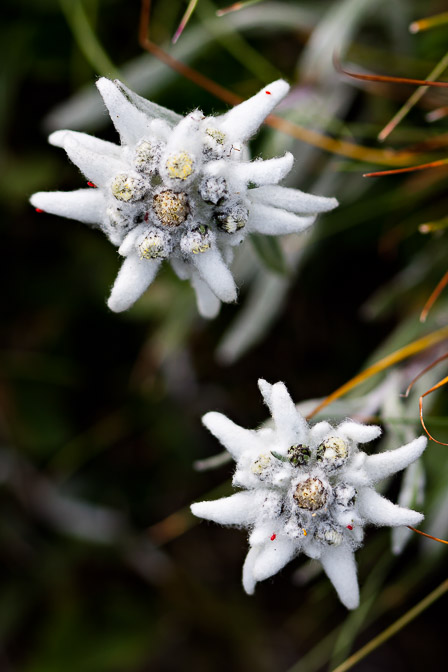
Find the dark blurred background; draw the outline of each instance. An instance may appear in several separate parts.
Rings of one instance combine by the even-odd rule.
[[[65,123],[116,141],[93,84],[98,75],[119,76],[159,103],[183,113],[198,105],[207,113],[224,110],[226,105],[143,54],[137,40],[140,3],[121,0],[3,0],[0,39],[3,52],[0,79],[0,178],[3,321],[0,356],[0,670],[4,672],[141,672],[152,670],[307,672],[329,669],[390,624],[444,579],[444,550],[412,541],[397,559],[391,555],[389,530],[372,530],[358,558],[363,601],[358,613],[347,615],[326,579],[298,560],[248,598],[239,579],[246,550],[246,534],[193,520],[187,509],[192,501],[230,493],[231,465],[198,473],[192,464],[221,450],[199,421],[204,412],[218,409],[245,427],[255,427],[267,418],[255,382],[284,380],[296,402],[325,396],[380,356],[446,324],[448,302],[442,295],[424,327],[417,320],[423,304],[446,270],[446,169],[368,180],[361,173],[388,167],[319,150],[272,130],[263,130],[253,144],[253,155],[293,150],[298,160],[293,186],[337,196],[342,204],[301,241],[299,253],[288,241],[270,251],[287,259],[286,275],[248,243],[237,263],[242,287],[239,305],[224,306],[217,320],[208,323],[197,316],[192,290],[165,269],[141,301],[127,314],[113,315],[104,304],[119,265],[117,252],[101,234],[80,223],[34,212],[27,199],[34,191],[77,189],[84,180],[62,151],[47,145],[47,132]],[[201,0],[174,52],[209,77],[246,98],[280,74],[293,84],[291,103],[279,112],[304,127],[380,150],[376,135],[414,89],[344,82],[328,64],[339,43],[348,61],[358,69],[424,78],[445,54],[448,24],[411,37],[408,22],[446,10],[445,2],[357,2],[264,2],[243,8],[223,34],[213,11],[228,4]],[[445,659],[444,624],[447,601],[443,599],[357,666],[359,670],[418,670],[430,660]],[[432,91],[410,113],[385,145],[417,151],[416,163],[445,157],[446,121],[431,125],[424,114],[447,103],[446,94]],[[431,443],[428,461],[427,500],[441,536],[447,533],[446,448]],[[155,1],[151,30],[155,42],[167,45],[188,3]],[[240,350],[229,338],[258,292],[273,316],[265,325],[258,313],[246,313],[255,335]],[[441,394],[431,411],[434,430],[443,441],[446,395]],[[438,232],[424,236],[418,226],[441,221]],[[267,273],[277,289],[273,300],[261,283]],[[420,433],[417,405],[410,412],[415,432]],[[396,479],[387,494],[394,500],[401,485]],[[425,389],[444,376],[434,372]]]

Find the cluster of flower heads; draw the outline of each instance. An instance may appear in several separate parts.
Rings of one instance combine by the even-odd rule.
[[[70,192],[40,192],[31,196],[31,203],[38,209],[100,227],[125,258],[107,303],[114,312],[126,310],[141,296],[154,279],[163,260],[168,259],[179,278],[190,280],[196,292],[199,311],[204,317],[215,317],[222,302],[231,302],[237,299],[237,288],[229,268],[235,247],[251,232],[273,235],[301,232],[313,223],[317,214],[337,207],[336,199],[315,196],[277,185],[291,170],[293,162],[292,154],[268,160],[248,160],[247,142],[275,106],[288,92],[289,86],[282,80],[274,82],[251,98],[220,116],[206,118],[199,109],[184,117],[144,99],[129,90],[121,82],[100,78],[97,85],[121,140],[120,146],[85,134],[71,131],[57,131],[48,138],[53,145],[64,148],[71,160],[77,165],[93,187]]]
[[[190,280],[196,292],[199,310],[206,318],[216,316],[221,302],[233,302],[238,292],[229,268],[235,247],[251,232],[274,235],[300,232],[312,225],[317,214],[337,207],[337,201],[277,185],[291,170],[293,158],[290,152],[277,159],[249,161],[247,142],[279,101],[286,95],[289,86],[281,79],[219,117],[205,117],[199,109],[183,117],[146,100],[127,89],[121,82],[102,78],[96,83],[122,141],[120,146],[78,132],[58,131],[49,136],[52,144],[63,148],[89,181],[90,187],[72,192],[40,192],[30,198],[35,208],[94,225],[102,230],[125,258],[107,304],[116,313],[128,309],[151,284],[163,260],[168,259],[178,277]],[[376,439],[382,430],[347,420],[335,428],[325,421],[309,427],[294,405],[283,383],[272,385],[261,379],[258,384],[273,417],[275,426],[246,431],[219,413],[208,413],[202,420],[237,462],[233,483],[244,490],[229,497],[191,505],[193,514],[219,523],[249,528],[249,550],[243,569],[243,586],[248,593],[253,593],[256,583],[275,574],[300,553],[320,561],[345,607],[355,608],[360,601],[354,553],[362,544],[365,524],[398,526],[418,524],[423,515],[393,504],[375,491],[372,485],[414,462],[426,448],[426,437],[421,437],[398,449],[368,456],[357,446]]]
[[[311,427],[297,410],[283,383],[270,384],[260,379],[259,387],[273,418],[274,426],[253,430],[243,429],[220,413],[212,412],[204,415],[203,422],[225,447],[236,461],[233,483],[244,490],[220,500],[195,503],[191,508],[194,515],[223,524],[249,528],[249,549],[243,568],[243,585],[247,593],[253,594],[256,583],[274,575],[300,553],[319,561],[333,584],[343,604],[350,609],[358,607],[359,594],[354,553],[362,544],[365,525],[414,526],[423,519],[423,514],[396,505],[376,492],[372,485],[403,469],[416,460],[424,451],[427,441],[425,436],[395,450],[369,455],[359,449],[359,445],[377,439],[382,432],[379,427],[346,420],[335,428],[327,422],[320,422]]]

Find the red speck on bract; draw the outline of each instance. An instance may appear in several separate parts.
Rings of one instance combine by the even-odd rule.
[[[266,91],[264,92],[268,95],[272,95],[270,91]]]
[[[149,213],[147,211],[144,216],[144,221],[147,222],[149,217]]]
[[[353,526],[351,525],[347,525],[347,529],[352,530],[353,530]]]
[[[274,532],[270,538],[271,541],[274,541],[276,539],[276,535]]]
[[[45,212],[44,210],[39,208],[35,208],[35,210],[37,213],[41,213]]]
[[[93,188],[97,188],[97,185],[94,183],[90,181],[88,181],[87,184],[88,186]]]

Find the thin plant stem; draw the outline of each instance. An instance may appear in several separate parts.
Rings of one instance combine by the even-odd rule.
[[[176,44],[179,38],[184,30],[194,11],[199,0],[190,0],[189,4],[184,14],[174,35],[172,39],[172,44]]]
[[[448,541],[438,538],[419,530],[411,526],[408,526],[409,529],[423,536],[440,543],[448,545]]]
[[[448,326],[445,326],[399,349],[383,358],[379,361],[354,377],[325,398],[306,418],[310,419],[332,402],[339,398],[363,382],[367,380],[376,374],[383,371],[397,363],[426,349],[448,338]]]
[[[119,71],[109,58],[106,52],[100,43],[95,32],[90,23],[81,0],[74,2],[70,0],[60,0],[60,5],[77,43],[79,48],[96,73],[105,76],[120,77]]]
[[[356,160],[375,163],[382,165],[394,166],[412,163],[415,159],[415,154],[406,152],[395,152],[389,149],[380,150],[359,145],[338,139],[334,139],[298,125],[275,115],[269,115],[265,121],[266,124],[306,143],[331,153],[340,155]],[[215,82],[196,70],[177,60],[150,39],[149,32],[151,0],[142,0],[139,31],[139,40],[141,47],[153,55],[169,67],[227,104],[236,105],[242,102],[243,98]]]
[[[401,121],[402,121],[412,108],[412,107],[418,103],[428,89],[428,86],[420,86],[409,98],[377,136],[381,142],[385,140]],[[448,66],[448,51],[433,69],[426,78],[430,80],[436,79],[443,74],[443,73]]]
[[[239,11],[253,5],[257,4],[263,0],[246,0],[242,2],[237,2],[227,7],[220,9],[216,11],[216,16],[221,17],[227,14],[232,12]]]
[[[363,177],[378,177],[406,173],[429,169],[432,168],[437,168],[448,164],[448,158],[443,159],[423,164],[396,169],[376,172],[367,173],[363,174]]]
[[[409,29],[411,33],[415,33],[423,31],[446,24],[448,21],[448,12],[444,12],[433,16],[424,18],[413,22],[409,25]]]
[[[430,311],[432,307],[440,295],[443,290],[448,284],[448,270],[443,276],[433,291],[425,304],[420,316],[420,322],[425,322]]]
[[[356,652],[331,672],[346,672],[352,668],[372,652],[391,638],[416,618],[448,591],[448,579],[446,579],[433,591],[394,623]]]

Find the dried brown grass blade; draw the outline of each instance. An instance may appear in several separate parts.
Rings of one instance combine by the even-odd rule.
[[[421,535],[426,537],[443,544],[447,544],[448,546],[448,541],[438,538],[423,532],[411,526],[408,526],[408,528],[417,533]]]
[[[274,115],[270,115],[264,123],[306,143],[330,153],[361,161],[375,163],[382,165],[394,166],[411,163],[415,158],[414,154],[403,152],[395,152],[389,149],[381,150],[331,138],[315,131],[304,128]],[[150,18],[151,0],[142,0],[139,29],[139,42],[141,47],[163,62],[169,67],[227,104],[236,105],[244,100],[236,94],[223,87],[201,73],[174,58],[150,39]]]
[[[439,445],[448,446],[448,443],[443,442],[439,441],[432,436],[428,430],[425,424],[423,416],[423,399],[430,394],[441,387],[448,383],[448,376],[444,378],[431,388],[422,395],[419,400],[419,410],[421,423],[423,428],[429,439],[433,441]]]
[[[444,82],[401,77],[382,75],[375,75],[363,74],[350,71],[344,68],[336,56],[335,56],[333,60],[335,68],[339,73],[344,74],[352,78],[358,79],[360,80],[387,83],[397,83],[424,86],[430,86],[440,88],[448,88],[448,82]]]
[[[426,303],[421,313],[420,318],[420,322],[425,322],[430,311],[432,307],[440,295],[443,290],[448,284],[448,270],[441,279],[431,294]]]
[[[378,138],[382,143],[420,100],[424,95],[428,88],[427,86],[420,86],[408,99],[378,135]],[[431,71],[428,76],[429,81],[437,80],[441,76],[448,66],[448,54],[447,52]]]
[[[424,170],[444,166],[448,164],[448,158],[444,159],[438,160],[428,163],[415,165],[397,169],[367,173],[363,174],[363,177],[380,177],[382,176],[399,174]]]
[[[448,353],[446,353],[439,357],[427,366],[415,376],[408,386],[404,394],[400,395],[403,398],[407,398],[415,383],[426,373],[433,368],[439,363],[447,358],[448,358]]]
[[[311,419],[319,412],[331,403],[370,378],[376,374],[383,371],[397,363],[426,349],[448,338],[448,326],[445,326],[399,349],[383,358],[354,377],[325,398],[306,418]]]
[[[448,12],[444,12],[433,16],[420,19],[411,23],[409,29],[411,33],[415,33],[427,30],[448,23]]]

